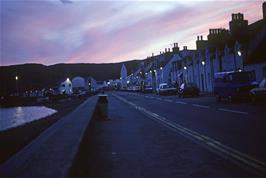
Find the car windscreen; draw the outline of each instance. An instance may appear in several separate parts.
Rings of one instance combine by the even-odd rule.
[[[169,88],[171,86],[167,85],[162,85],[162,88],[165,89]]]
[[[238,82],[242,83],[246,82],[250,82],[252,80],[252,76],[251,73],[247,72],[239,72],[237,73],[233,73],[228,75],[229,82],[230,81],[235,82],[239,83]]]

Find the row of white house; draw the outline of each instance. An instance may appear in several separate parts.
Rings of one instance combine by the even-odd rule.
[[[171,83],[179,85],[184,82],[191,82],[196,83],[199,88],[202,92],[213,92],[214,74],[218,72],[231,71],[249,71],[253,72],[255,80],[259,81],[266,77],[266,27],[265,10],[266,6],[264,2],[263,8],[264,18],[252,24],[248,25],[248,21],[244,19],[244,15],[240,13],[236,14],[232,14],[232,19],[229,24],[229,30],[223,29],[210,29],[207,40],[204,40],[202,36],[198,36],[196,42],[196,49],[190,51],[186,46],[181,50],[179,50],[178,44],[174,43],[172,50],[168,49],[156,56],[153,55],[142,62],[138,69],[132,74],[125,77],[126,73],[125,65],[123,67],[123,76],[121,70],[121,77],[123,85],[140,85],[151,86],[157,89],[160,83]]]
[[[83,91],[93,92],[94,91],[98,90],[100,86],[98,84],[96,80],[91,77],[85,77],[77,76],[70,79],[68,78],[59,83],[59,85],[58,90],[60,94],[68,94],[79,93]]]

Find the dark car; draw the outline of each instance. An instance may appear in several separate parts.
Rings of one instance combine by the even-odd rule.
[[[145,86],[144,91],[144,93],[153,93],[153,88],[150,86]]]
[[[176,88],[172,85],[165,83],[161,83],[163,84],[160,84],[158,89],[157,90],[157,94],[160,95],[175,95],[176,93]]]
[[[196,84],[194,83],[182,83],[179,88],[178,91],[178,95],[179,97],[190,96],[199,96],[199,90]]]
[[[258,87],[254,88],[251,90],[250,91],[250,95],[253,102],[266,102],[266,78],[264,79],[260,82],[260,83]]]

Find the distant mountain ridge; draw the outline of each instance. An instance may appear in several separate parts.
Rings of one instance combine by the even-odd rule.
[[[58,81],[68,78],[72,78],[76,76],[91,76],[97,80],[119,79],[120,75],[120,71],[123,63],[127,67],[128,74],[134,71],[139,65],[142,60],[131,60],[133,61],[128,61],[116,63],[104,63],[100,64],[92,63],[81,63],[67,64],[63,63],[51,65],[47,66],[42,64],[23,64],[7,66],[0,66],[0,95],[5,95],[16,91],[16,85],[15,76],[18,76],[18,85],[19,91],[45,88],[57,86]]]

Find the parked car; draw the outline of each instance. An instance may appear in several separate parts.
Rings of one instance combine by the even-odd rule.
[[[153,93],[153,89],[152,86],[145,86],[144,91],[144,93]]]
[[[261,101],[262,102],[266,102],[266,78],[262,80],[258,86],[259,87],[254,88],[251,90],[250,91],[250,95],[253,102],[257,102]]]
[[[133,92],[139,92],[141,89],[141,87],[139,86],[133,86],[132,89]]]
[[[257,83],[254,78],[252,72],[250,72],[246,71],[246,72],[233,71],[231,72],[220,72],[215,74],[214,79],[214,93],[217,99],[217,101],[219,101],[223,98],[227,98],[230,102],[233,102],[239,99],[249,98],[249,91],[257,86]]]
[[[179,97],[190,96],[199,96],[199,89],[195,83],[182,83],[179,88],[178,91],[178,95]]]
[[[176,88],[173,86],[166,83],[161,83],[163,84],[160,84],[158,89],[157,90],[157,94],[160,95],[169,95],[174,94],[175,96],[176,92]]]

